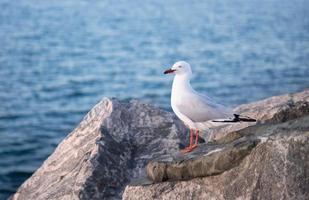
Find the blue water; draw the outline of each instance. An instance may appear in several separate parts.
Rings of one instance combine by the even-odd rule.
[[[300,91],[309,86],[309,0],[286,0],[250,1],[246,0],[226,1],[211,0],[207,1],[165,1],[161,0],[151,1],[139,0],[135,1],[55,0],[44,1],[38,0],[0,0],[0,199],[4,199],[14,192],[19,185],[37,169],[58,144],[79,122],[88,110],[104,96],[115,97],[127,100],[135,97],[170,110],[169,100],[172,77],[165,76],[161,73],[176,61],[184,59],[190,63],[195,74],[192,84],[198,91],[203,92],[228,105],[235,105],[250,102],[274,95],[290,92]]]

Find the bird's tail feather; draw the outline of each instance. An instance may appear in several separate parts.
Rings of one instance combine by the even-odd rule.
[[[258,120],[249,117],[240,115],[238,114],[234,114],[234,118],[226,119],[221,119],[211,121],[213,122],[223,122],[228,123],[243,122],[255,122]]]

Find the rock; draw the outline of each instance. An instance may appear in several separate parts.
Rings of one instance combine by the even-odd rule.
[[[179,180],[184,180],[218,174],[230,169],[238,164],[255,146],[258,142],[260,136],[252,138],[248,137],[248,131],[252,133],[256,133],[256,131],[249,128],[236,131],[234,131],[236,126],[243,127],[242,123],[218,128],[211,133],[216,134],[212,139],[213,144],[209,143],[200,145],[199,148],[192,153],[184,156],[174,155],[164,155],[150,162],[147,166],[147,172],[148,176],[153,182],[157,182]],[[253,108],[250,112],[256,118],[260,120],[260,124],[272,124],[282,122],[309,114],[309,92],[305,91],[294,95],[285,95],[277,97],[273,97],[256,103],[257,104],[244,105],[236,109],[249,113],[249,108]],[[264,107],[264,112],[253,113],[259,109],[262,110]],[[272,132],[269,130],[265,130],[266,133]],[[245,146],[241,146],[238,144],[244,144],[245,141]],[[286,106],[287,102],[290,102],[288,107]],[[268,128],[272,126],[262,126]],[[283,113],[287,114],[284,117]],[[273,108],[269,106],[275,106]],[[215,152],[210,154],[209,152]]]
[[[309,114],[309,89],[305,90],[305,91],[293,94],[288,94],[276,96],[259,101],[247,104],[242,105],[234,109],[235,113],[237,113],[257,119],[259,121],[256,123],[250,123],[246,122],[238,123],[233,123],[226,125],[219,126],[211,129],[207,131],[202,132],[201,135],[206,141],[213,142],[224,143],[232,141],[238,138],[238,136],[235,131],[243,129],[249,126],[252,126],[258,124],[271,124],[285,122],[289,120],[295,119]]]
[[[120,102],[115,99],[104,99],[95,106],[86,116],[74,131],[65,138],[59,145],[54,152],[43,164],[18,190],[11,198],[15,200],[27,200],[34,199],[38,200],[67,199],[120,199],[125,186],[134,179],[141,176],[144,172],[144,168],[148,161],[157,156],[178,152],[181,141],[185,141],[185,128],[172,114],[152,106],[134,101],[127,103]]]
[[[123,200],[164,199],[214,199],[218,200],[229,199],[261,199],[265,200],[278,199],[294,199],[303,200],[308,199],[309,193],[309,116],[279,124],[269,125],[267,124],[251,127],[241,130],[243,135],[250,138],[257,138],[261,141],[237,166],[218,175],[211,176],[184,181],[176,181],[144,185],[143,184],[127,186],[123,195]]]
[[[155,159],[148,163],[147,168],[147,174],[150,179],[154,182],[170,181],[181,180],[186,180],[198,177],[202,177],[219,174],[236,166],[240,163],[242,159],[250,153],[253,148],[257,145],[260,140],[258,139],[241,138],[227,145],[207,144],[202,144],[195,150],[189,154],[183,155],[179,153],[175,155],[170,155],[161,156]]]
[[[261,123],[276,123],[285,122],[289,120],[295,119],[303,116],[309,114],[309,89],[299,93],[276,96],[259,101],[253,103],[242,105],[236,108],[235,112],[250,116],[256,119]]]
[[[42,199],[120,199],[122,195],[124,199],[248,199],[252,198],[263,199],[301,199],[308,196],[308,127],[308,105],[309,89],[301,93],[277,97],[251,104],[241,106],[237,108],[243,114],[258,118],[261,123],[248,127],[253,124],[236,124],[219,128],[212,130],[210,143],[201,146],[194,152],[182,157],[177,152],[188,143],[188,134],[186,129],[180,121],[173,114],[152,106],[135,101],[127,102],[121,102],[115,99],[105,99],[98,103],[85,117],[82,121],[58,146],[54,152],[43,164],[17,191],[11,198],[15,200]],[[146,178],[145,168],[148,162],[148,175],[153,181]],[[154,184],[153,182],[167,181]],[[190,167],[198,169],[197,172]]]

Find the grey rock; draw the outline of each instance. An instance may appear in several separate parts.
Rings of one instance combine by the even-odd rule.
[[[266,124],[247,128],[242,130],[242,135],[246,137],[259,139],[260,143],[236,166],[218,175],[211,176],[184,181],[171,181],[153,184],[147,184],[131,185],[127,186],[123,195],[123,199],[128,200],[159,199],[175,199],[179,200],[192,199],[212,199],[216,200],[231,199],[259,199],[263,200],[282,199],[294,199],[303,200],[308,199],[309,193],[309,116],[279,124],[270,125]]]
[[[150,105],[134,101],[127,103],[120,102],[115,99],[104,99],[95,106],[85,117],[75,130],[64,139],[59,145],[54,152],[43,164],[18,190],[11,198],[15,200],[27,200],[34,199],[38,200],[67,199],[120,199],[125,186],[131,181],[143,175],[144,173],[144,168],[148,161],[157,156],[178,152],[181,141],[185,141],[185,127],[177,120],[173,114],[154,107]]]
[[[234,167],[238,165],[244,157],[248,155],[255,146],[259,143],[260,139],[252,139],[244,137],[226,145],[220,144],[202,144],[195,150],[192,153],[183,155],[179,153],[175,155],[168,154],[170,155],[161,156],[153,160],[147,164],[147,174],[150,179],[154,182],[170,181],[181,180],[186,180],[198,177],[202,177],[219,174]]]
[[[288,94],[276,96],[259,101],[253,103],[242,105],[236,108],[235,111],[244,115],[249,115],[256,119],[261,123],[279,123],[298,118],[303,116],[309,114],[309,89],[302,92],[292,94]]]
[[[240,137],[234,132],[241,129],[258,124],[272,124],[285,122],[289,120],[295,119],[309,114],[309,89],[302,92],[292,94],[288,94],[276,96],[259,101],[247,104],[241,105],[234,109],[235,113],[238,113],[243,115],[252,117],[258,121],[257,123],[248,122],[236,123],[227,124],[213,128],[207,131],[202,132],[201,135],[204,139],[210,142],[226,143],[234,140]]]
[[[243,127],[243,124],[228,125],[223,128],[222,127],[213,132],[217,136],[212,138],[212,143],[201,144],[198,149],[189,154],[179,156],[179,154],[173,155],[171,154],[162,156],[150,162],[147,166],[147,175],[153,182],[157,182],[179,180],[184,180],[218,174],[237,166],[242,159],[247,155],[248,155],[258,142],[260,137],[266,137],[265,134],[261,135],[255,135],[254,139],[251,134],[256,134],[255,128],[262,124],[271,124],[283,122],[309,114],[309,96],[309,92],[305,91],[294,95],[285,95],[277,97],[273,97],[250,105],[251,106],[245,105],[238,108],[240,111],[249,113],[260,121],[259,125],[251,126],[252,128],[241,129],[237,131],[234,130],[235,126]],[[263,110],[264,107],[264,112],[255,113],[258,109]],[[272,130],[265,130],[265,133],[270,134]],[[291,127],[293,131],[299,127]],[[249,108],[253,108],[250,112],[249,112]],[[268,128],[272,126],[262,126]]]
[[[197,159],[196,163],[191,163],[192,167],[197,167],[198,159],[210,165],[202,174],[195,174],[194,170],[187,170],[186,179],[207,175],[207,178],[197,178],[185,181],[171,181],[155,184],[150,180],[146,178],[145,168],[148,162],[168,158],[172,155],[171,164],[177,162],[179,149],[188,143],[188,134],[185,127],[173,114],[152,106],[135,101],[125,103],[114,99],[105,99],[100,102],[89,112],[78,126],[61,142],[53,153],[33,175],[24,183],[10,199],[18,200],[39,199],[120,199],[126,185],[133,183],[126,188],[123,199],[185,199],[189,198],[214,199],[231,199],[235,197],[253,198],[262,199],[270,190],[272,197],[281,194],[288,199],[295,196],[302,198],[308,185],[308,133],[307,129],[308,119],[299,118],[308,114],[308,90],[301,93],[276,98],[238,107],[241,112],[253,117],[258,117],[262,123],[252,126],[241,124],[242,128],[238,126],[221,127],[215,131],[218,135],[212,135],[212,144],[202,145],[194,152],[181,159],[190,166],[189,160]],[[170,180],[179,180],[179,171],[175,174],[162,175]],[[268,176],[278,185],[270,185]],[[185,169],[189,168],[179,163],[175,164]],[[165,180],[165,178],[153,179],[157,181]],[[285,103],[293,101],[287,107]],[[287,123],[280,124],[283,120]],[[252,116],[250,112],[257,114]]]

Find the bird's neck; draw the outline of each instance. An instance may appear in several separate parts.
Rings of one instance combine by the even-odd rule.
[[[192,88],[190,84],[190,78],[192,77],[185,75],[177,75],[174,77],[172,89],[172,93],[179,93],[179,91],[191,91],[192,89]]]

